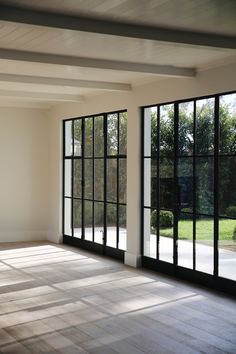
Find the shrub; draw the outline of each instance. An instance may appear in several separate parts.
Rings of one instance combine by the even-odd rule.
[[[153,210],[151,214],[151,227],[153,232],[156,232],[157,218],[157,211],[155,210]]]
[[[173,225],[173,216],[172,212],[168,211],[160,211],[160,227],[169,228],[167,227],[172,227]]]
[[[234,217],[236,217],[236,206],[233,205],[229,206],[226,210],[226,212],[225,212],[227,216]]]
[[[233,233],[232,239],[235,241],[236,241],[236,228],[235,226]]]
[[[168,211],[160,211],[160,217],[159,221],[160,227],[166,228],[174,226],[173,225],[173,216],[172,212]],[[153,231],[157,230],[156,229],[157,221],[157,212],[155,209],[151,214],[151,226]]]

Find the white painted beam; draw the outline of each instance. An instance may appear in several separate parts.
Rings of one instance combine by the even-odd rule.
[[[196,70],[193,68],[183,68],[166,65],[159,65],[142,63],[101,59],[90,58],[59,55],[35,52],[24,51],[0,48],[0,59],[42,63],[49,64],[66,65],[71,66],[113,70],[133,72],[155,74],[164,76],[185,77],[192,77],[196,76]],[[127,90],[131,89],[130,85],[117,83],[77,80],[73,80],[79,85],[86,85],[82,87],[87,87],[120,90]]]
[[[110,35],[134,38],[153,40],[162,41],[172,43],[179,43],[210,47],[236,49],[236,36],[224,35],[217,34],[199,31],[198,32],[178,29],[174,28],[168,28],[160,26],[154,26],[143,24],[138,24],[121,21],[104,19],[78,15],[71,15],[59,13],[55,13],[11,6],[1,5],[0,20],[48,27],[65,29]]]
[[[21,91],[13,90],[0,90],[0,97],[5,97],[24,98],[33,99],[47,101],[56,101],[75,102],[79,102],[84,100],[83,96],[82,96],[70,94],[47,93],[43,92]]]
[[[59,78],[48,77],[34,76],[25,75],[9,74],[0,74],[0,81],[7,82],[13,82],[44,85],[59,86],[75,87],[82,88],[88,88],[108,90],[128,91],[132,89],[130,84],[117,83],[109,82],[96,81],[84,80],[69,79]]]

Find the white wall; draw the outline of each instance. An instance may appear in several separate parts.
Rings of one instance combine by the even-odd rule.
[[[62,137],[61,129],[62,123],[62,119],[69,118],[121,109],[128,109],[128,143],[127,152],[128,156],[127,163],[127,202],[128,206],[127,215],[128,244],[126,258],[126,263],[133,265],[138,265],[140,257],[140,166],[140,106],[205,95],[235,90],[236,74],[236,64],[228,65],[205,71],[200,72],[196,78],[177,79],[171,79],[161,80],[154,83],[141,86],[134,88],[131,92],[125,93],[114,92],[88,98],[84,102],[71,104],[64,104],[54,107],[49,113],[51,123],[50,130],[50,181],[51,179],[50,207],[51,213],[49,239],[55,242],[59,242],[61,235],[61,195],[62,147],[61,149]]]
[[[128,207],[127,211],[128,249],[126,256],[126,262],[133,265],[138,265],[140,250],[140,111],[139,106],[171,101],[178,99],[217,93],[235,89],[236,75],[236,63],[226,66],[198,73],[198,78],[161,80],[151,84],[137,87],[130,92],[111,92],[88,98],[84,102],[63,104],[56,106],[47,112],[43,110],[19,108],[6,108],[0,107],[0,234],[0,242],[7,241],[17,241],[42,239],[46,238],[54,242],[60,242],[62,230],[61,210],[62,194],[62,119],[128,108],[128,130],[127,201]]]
[[[49,179],[48,134],[48,119],[46,111],[33,109],[0,107],[0,242],[5,242],[35,240],[42,240],[47,238],[48,218],[48,195],[49,191],[48,184]]]

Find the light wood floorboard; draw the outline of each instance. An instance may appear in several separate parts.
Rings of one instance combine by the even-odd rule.
[[[0,244],[0,353],[23,354],[31,353],[122,354],[141,354],[145,353],[160,354],[194,354],[199,353],[212,354],[236,354],[236,303],[234,298],[152,272],[130,268],[113,260],[94,255],[70,246],[47,243],[32,242]]]

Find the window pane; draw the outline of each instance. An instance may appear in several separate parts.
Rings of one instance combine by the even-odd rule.
[[[126,206],[120,205],[119,206],[119,245],[119,249],[126,250],[127,246],[127,238],[126,221]]]
[[[91,241],[93,240],[93,202],[89,201],[84,201],[84,229],[85,239]]]
[[[160,169],[159,167],[160,173],[160,207],[162,208],[169,209],[173,209],[174,207],[174,165],[173,160],[167,159],[162,158],[160,161]]]
[[[115,114],[109,114],[107,117],[107,155],[117,155],[118,151],[117,152],[118,146],[118,116],[115,112]]]
[[[85,159],[84,162],[84,198],[88,199],[92,199],[93,197],[93,160],[91,159]]]
[[[156,223],[157,211],[144,208],[144,255],[151,258],[155,258],[155,260],[157,255],[156,252],[157,248]]]
[[[193,222],[192,218],[193,218],[192,214],[182,213],[181,212],[178,222],[178,265],[188,268],[192,269],[193,267]]]
[[[87,157],[91,157],[93,154],[93,118],[86,118],[84,121],[85,126],[84,137],[84,156]]]
[[[95,160],[94,161],[94,199],[97,200],[101,200],[101,202],[104,198],[104,163],[103,159],[97,159]]]
[[[155,155],[157,152],[158,145],[157,132],[157,107],[152,107],[148,108],[145,108],[144,113],[144,156],[148,156]]]
[[[117,200],[117,160],[115,159],[107,159],[107,200],[109,201],[116,202]]]
[[[119,116],[119,154],[124,155],[126,155],[127,151],[127,112],[121,112]]]
[[[71,236],[72,234],[71,216],[71,199],[67,198],[65,198],[64,201],[64,231],[65,235]]]
[[[196,153],[200,155],[214,154],[214,110],[215,98],[210,98],[208,99],[202,99],[196,101]]]
[[[192,155],[193,151],[193,143],[194,139],[193,134],[193,116],[194,106],[193,102],[185,102],[179,104],[179,120],[178,141],[178,150],[180,155]]]
[[[225,215],[229,217],[236,217],[236,161],[236,157],[229,157],[223,156],[225,157],[219,157],[219,211],[220,215]]]
[[[81,150],[82,144],[82,127],[81,129],[82,124],[82,120],[80,119],[74,121],[74,155],[77,156],[81,156],[82,152],[82,148]]]
[[[179,193],[178,197],[179,207],[183,212],[192,212],[193,202],[193,162],[192,158],[181,158],[179,159],[178,160],[178,193]]]
[[[79,200],[74,200],[74,221],[73,219],[74,225],[74,237],[81,238],[82,236],[82,202]]]
[[[104,125],[103,127],[104,121],[104,117],[102,116],[96,116],[94,119],[94,156],[96,157],[100,157],[104,156]]]
[[[213,254],[214,248],[213,250],[214,230],[214,225],[213,218],[209,218],[198,216],[196,223],[196,270],[207,273],[213,274]]]
[[[144,204],[145,206],[149,206],[156,207],[157,205],[157,160],[155,159],[145,158],[144,161]]]
[[[231,94],[225,95],[219,97],[220,102],[220,106],[219,108],[220,112],[219,117],[220,135],[219,148],[219,152],[223,154],[236,154],[236,94]]]
[[[236,220],[230,219],[220,219],[219,222],[219,276],[234,280],[236,280]]]
[[[66,121],[65,124],[65,156],[71,156],[73,152],[72,143],[72,121]]]
[[[65,164],[64,177],[64,190],[65,196],[71,196],[71,160],[65,160]]]
[[[106,245],[112,247],[116,248],[117,238],[117,206],[114,204],[109,204],[108,202],[107,207],[107,240]]]
[[[159,259],[170,263],[173,263],[173,244],[174,230],[173,226],[174,222],[174,217],[172,211],[160,210],[159,222],[160,224],[159,248]]]
[[[126,183],[127,179],[126,172],[126,159],[121,159],[120,157],[119,162],[119,202],[122,203],[126,203]]]
[[[174,153],[174,106],[175,105],[171,104],[169,105],[165,105],[160,107],[160,156],[173,157]]]
[[[104,205],[103,203],[95,202],[94,205],[94,242],[101,244],[103,244],[104,226]]]
[[[82,178],[82,162],[83,161],[75,159],[77,160],[74,160],[74,197],[82,197],[82,186],[81,182]]]
[[[213,215],[214,211],[214,158],[209,157],[207,158],[196,158],[196,205],[197,214],[198,213]]]

